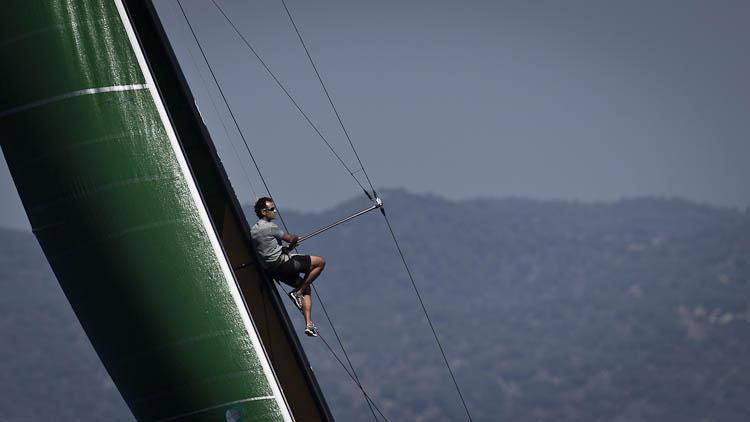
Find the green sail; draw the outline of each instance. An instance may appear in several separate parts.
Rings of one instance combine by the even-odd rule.
[[[0,143],[35,234],[57,278],[91,342],[137,420],[325,420],[331,418],[277,295],[253,266],[236,274],[231,268],[254,259],[236,201],[189,94],[149,2],[124,0],[5,0],[3,10],[9,18],[0,29]],[[261,316],[256,307],[269,305],[272,316]],[[270,360],[265,348],[277,348]]]

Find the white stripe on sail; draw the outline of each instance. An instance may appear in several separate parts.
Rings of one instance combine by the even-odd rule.
[[[146,84],[135,84],[131,85],[121,85],[84,89],[70,92],[50,97],[19,106],[0,112],[0,118],[41,106],[66,99],[86,95],[102,93],[128,91],[147,89],[150,87]]]
[[[269,363],[266,352],[260,340],[255,326],[246,308],[233,273],[224,254],[200,195],[196,184],[176,136],[175,132],[142,51],[123,4],[121,0],[114,0],[144,77],[152,95],[157,109],[175,155],[189,188],[191,195],[215,254],[217,260],[220,266],[232,297],[268,383],[270,387],[282,417],[287,422],[292,422],[293,418],[285,397],[279,385],[275,374]]]

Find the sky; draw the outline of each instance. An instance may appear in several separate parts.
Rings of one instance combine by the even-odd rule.
[[[286,1],[371,180],[378,189],[397,187],[420,193],[433,193],[452,199],[519,197],[589,201],[608,201],[639,196],[677,196],[724,207],[750,208],[750,85],[750,33],[747,28],[750,5],[746,0],[605,2],[593,0],[545,1],[350,0]],[[279,208],[318,212],[361,193],[360,189],[209,0],[180,0]],[[216,0],[352,171],[358,169],[356,159],[317,80],[280,0]],[[156,0],[157,9],[240,200],[247,203],[266,193],[176,0]],[[0,159],[0,227],[31,230],[5,163]]]

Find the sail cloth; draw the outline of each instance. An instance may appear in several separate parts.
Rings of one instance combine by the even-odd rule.
[[[150,2],[143,0],[87,0],[49,1],[7,0],[3,7],[13,19],[0,28],[0,80],[4,81],[0,104],[0,128],[2,149],[37,238],[57,278],[96,351],[137,420],[218,419],[244,417],[254,420],[330,420],[329,412],[275,290],[271,290],[254,265],[235,272],[231,269],[254,260],[245,222],[169,46]]]

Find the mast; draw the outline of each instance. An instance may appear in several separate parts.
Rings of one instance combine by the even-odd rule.
[[[153,7],[148,0],[8,0],[5,9],[14,18],[0,29],[0,79],[5,85],[0,100],[0,144],[36,236],[58,280],[97,353],[137,420],[150,420],[328,420],[332,418],[275,289],[257,268],[243,215]]]

